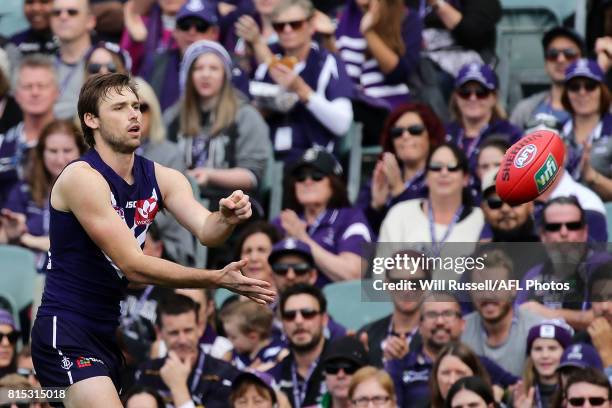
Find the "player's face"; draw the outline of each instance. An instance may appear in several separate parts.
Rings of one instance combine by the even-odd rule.
[[[464,327],[464,321],[461,317],[460,309],[458,304],[453,302],[431,301],[424,301],[421,310],[421,319],[419,331],[425,343],[429,344],[432,348],[440,349],[451,341],[459,339]]]
[[[24,13],[32,29],[36,31],[39,31],[48,29],[50,20],[52,4],[52,0],[24,0]]]
[[[491,91],[478,82],[471,81],[461,86],[461,88],[455,91],[454,97],[462,117],[465,120],[478,121],[490,117],[497,102],[497,97],[495,92]]]
[[[434,152],[431,158],[430,167],[427,171],[426,181],[431,193],[440,196],[448,196],[457,195],[461,196],[462,190],[468,183],[468,176],[458,167],[459,163],[453,152],[447,147],[441,147]],[[431,169],[440,170],[435,171]]]
[[[287,8],[274,19],[273,23],[294,23],[293,25],[289,24],[284,24],[282,30],[278,31],[279,41],[283,49],[287,51],[296,51],[310,43],[314,30],[312,24],[307,18],[306,11],[297,5]]]
[[[198,330],[198,326],[196,322],[196,314],[191,312],[175,315],[162,315],[161,320],[162,326],[160,332],[161,337],[167,346],[169,351],[175,351],[180,359],[185,361],[196,356],[198,351],[198,343],[199,337]]]
[[[490,193],[483,202],[481,207],[483,210],[486,220],[493,228],[504,231],[511,231],[523,225],[527,220],[531,214],[533,209],[533,204],[530,202],[515,206],[512,206],[502,201],[496,193]]]
[[[142,117],[138,98],[130,89],[126,87],[119,92],[114,89],[109,90],[106,98],[102,98],[99,104],[98,126],[102,140],[115,152],[125,154],[132,154],[140,145],[140,140],[142,127],[141,123]]]
[[[546,210],[544,216],[545,222],[541,236],[543,243],[579,242],[583,243],[587,241],[588,233],[586,224],[581,224],[577,230],[574,226],[581,222],[580,211],[576,206],[568,204],[552,204]]]
[[[298,294],[291,297],[286,301],[282,317],[283,321],[283,329],[288,339],[292,349],[311,350],[319,344],[323,335],[323,331],[327,324],[327,315],[321,312],[317,300],[313,297],[307,294]]]
[[[437,382],[439,387],[440,393],[445,400],[447,398],[448,392],[454,383],[460,379],[465,377],[474,375],[472,369],[459,358],[453,355],[445,355],[440,362],[436,376]]]
[[[14,330],[10,325],[0,324],[0,368],[8,367],[12,361],[15,353],[15,342],[9,339],[9,335],[13,336]]]
[[[54,35],[56,35],[61,42],[71,42],[89,34],[90,30],[94,30],[95,20],[88,9],[86,0],[53,0],[51,20],[51,27]]]
[[[67,164],[79,157],[79,150],[73,137],[64,133],[53,133],[46,138],[44,151],[43,154],[44,165],[54,179],[56,178]]]
[[[553,82],[558,83],[563,83],[565,76],[565,72],[567,68],[572,62],[581,57],[581,52],[574,42],[568,38],[563,36],[559,36],[551,41],[545,53],[545,70]]]
[[[260,232],[256,232],[245,239],[241,249],[241,258],[249,260],[247,266],[244,270],[245,274],[249,277],[257,279],[260,279],[271,282],[272,280],[272,271],[268,261],[268,256],[270,255],[272,247],[272,243],[269,237],[264,233]]]
[[[481,180],[489,171],[498,170],[500,166],[503,159],[504,153],[496,147],[490,146],[481,150],[479,154],[476,172],[478,176]]]
[[[195,90],[200,97],[205,100],[209,100],[219,95],[225,79],[225,69],[222,60],[216,55],[212,53],[207,53],[200,56],[194,63],[192,70],[192,79]]]
[[[534,366],[540,377],[546,378],[550,378],[556,375],[556,370],[560,363],[563,352],[563,349],[559,342],[553,339],[543,338],[538,338],[533,342],[530,356],[533,362]]]
[[[393,138],[393,145],[397,155],[402,162],[408,162],[412,163],[424,161],[429,153],[429,134],[420,116],[414,112],[405,112],[397,121],[394,125],[395,128],[403,128],[405,131]]]
[[[48,69],[40,67],[23,67],[20,71],[19,78],[16,89],[16,99],[23,112],[27,114],[36,116],[45,115],[51,112],[58,96],[58,89],[55,77],[52,72]]]
[[[309,261],[298,255],[290,254],[278,257],[274,265],[270,267],[273,268],[273,277],[275,285],[279,292],[283,292],[288,287],[298,283],[303,283],[314,284],[317,278],[316,269],[309,264]],[[307,270],[303,269],[304,263],[311,267]]]
[[[248,353],[252,352],[256,344],[253,339],[248,336],[240,331],[239,324],[236,318],[231,318],[222,323],[227,336],[237,353]]]

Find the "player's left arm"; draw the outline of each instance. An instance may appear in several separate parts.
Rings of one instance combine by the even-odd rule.
[[[156,178],[163,197],[165,207],[174,215],[178,222],[195,235],[202,244],[208,246],[216,246],[222,244],[231,233],[236,225],[248,219],[252,213],[249,196],[238,190],[233,192],[229,197],[221,199],[219,205],[220,210],[214,213],[205,208],[194,198],[192,188],[185,176],[176,170],[164,167],[156,163],[155,168]]]

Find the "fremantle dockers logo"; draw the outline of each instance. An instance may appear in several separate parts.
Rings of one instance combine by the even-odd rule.
[[[519,169],[525,167],[533,161],[536,156],[537,152],[537,147],[533,144],[529,144],[520,149],[516,156],[514,162],[514,166]]]
[[[146,225],[152,223],[159,208],[157,202],[155,198],[152,197],[146,200],[138,200],[136,204],[135,221],[135,225]]]

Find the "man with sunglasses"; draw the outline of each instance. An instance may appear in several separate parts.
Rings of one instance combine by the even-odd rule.
[[[97,21],[91,11],[89,0],[53,0],[51,15],[51,28],[54,35],[59,40],[59,48],[56,58],[56,67],[58,78],[59,96],[54,109],[56,117],[60,119],[71,119],[77,114],[77,102],[80,89],[83,84],[85,72],[84,67],[85,62],[84,57],[92,45],[91,34]]]
[[[583,38],[575,31],[567,27],[559,26],[553,28],[546,32],[542,39],[542,44],[545,58],[544,69],[551,80],[551,85],[549,89],[530,96],[520,101],[514,109],[510,117],[512,123],[522,128],[526,128],[529,122],[540,113],[554,116],[559,123],[563,123],[569,118],[569,114],[562,105],[561,100],[566,70],[570,63],[583,56],[585,45]]]
[[[564,397],[563,402],[563,408],[592,407],[603,408],[610,408],[612,405],[612,387],[609,381],[601,371],[589,367],[569,377],[563,392]]]
[[[544,205],[540,230],[540,238],[543,243],[547,257],[545,261],[526,272],[521,281],[522,290],[517,294],[516,303],[523,310],[529,310],[549,319],[562,318],[577,330],[585,329],[591,322],[593,317],[590,307],[588,285],[588,277],[599,265],[610,260],[611,256],[588,243],[588,228],[585,212],[575,196],[561,196],[550,200]],[[554,282],[569,282],[570,290],[546,290],[534,287],[527,288],[527,281],[537,281],[541,284],[550,284]]]
[[[280,301],[280,313],[283,324],[283,331],[288,341],[290,354],[277,365],[268,371],[278,382],[281,390],[286,394],[293,408],[301,408],[320,403],[326,388],[322,362],[327,357],[328,342],[323,334],[328,321],[328,316],[326,312],[327,302],[321,290],[314,286],[306,284],[297,284],[290,287],[281,294]]]
[[[349,385],[353,375],[357,370],[369,364],[368,356],[364,347],[354,336],[346,336],[330,343],[327,356],[322,363],[327,389],[327,393],[323,395],[319,408],[350,408],[351,404],[348,398]]]

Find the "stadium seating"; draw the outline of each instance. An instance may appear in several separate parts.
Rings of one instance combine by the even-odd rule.
[[[349,330],[356,330],[366,324],[381,318],[391,313],[394,305],[389,301],[367,302],[362,297],[362,284],[367,286],[368,280],[353,280],[331,283],[324,287],[323,291],[326,297],[328,304],[328,313],[339,323]]]
[[[30,251],[16,246],[0,245],[0,296],[7,299],[13,306],[13,312],[16,316],[20,311],[25,308],[33,302],[35,285],[37,277],[34,254]]]
[[[214,299],[217,310],[221,307],[226,300],[233,295],[234,295],[234,293],[226,289],[222,288],[215,290]]]

